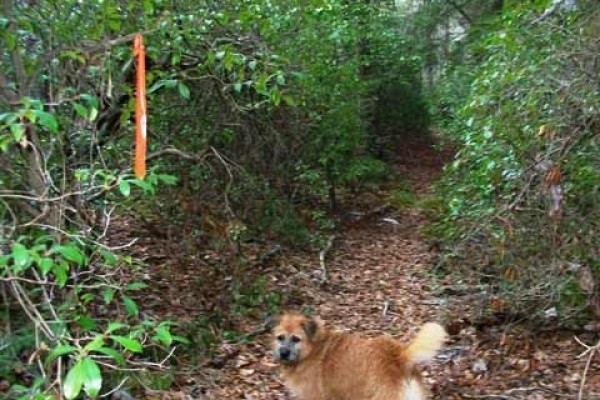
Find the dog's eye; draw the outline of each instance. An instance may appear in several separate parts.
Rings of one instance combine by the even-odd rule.
[[[281,334],[282,335],[277,336],[277,340],[280,341],[280,342],[285,340],[285,335]]]
[[[301,341],[300,337],[296,336],[292,336],[291,339],[292,342],[295,343],[299,343]]]

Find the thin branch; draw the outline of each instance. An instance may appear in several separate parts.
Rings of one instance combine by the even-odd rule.
[[[49,286],[56,286],[75,289],[81,288],[86,289],[90,289],[92,290],[102,288],[109,288],[118,290],[123,289],[118,285],[114,285],[110,284],[100,283],[93,285],[78,284],[74,285],[61,285],[58,283],[40,279],[31,279],[22,277],[14,276],[7,277],[0,277],[0,282],[21,282],[36,285],[40,287]],[[57,315],[49,301],[47,300],[49,305],[56,320],[60,319]]]
[[[594,346],[590,346],[584,343],[577,337],[574,338],[580,345],[584,346],[586,350],[578,356],[578,359],[588,354],[588,359],[587,359],[582,378],[579,390],[577,400],[583,400],[583,392],[585,385],[590,365],[592,360],[595,355],[596,351],[600,351],[600,340]]]
[[[70,197],[79,197],[83,195],[88,195],[92,196],[88,200],[94,199],[98,196],[110,191],[118,185],[118,180],[116,182],[108,186],[94,186],[83,190],[64,193],[58,196],[46,198],[42,195],[38,196],[33,196],[26,194],[19,194],[21,192],[5,190],[0,190],[0,198],[9,198],[18,199],[36,202],[42,202],[46,203],[62,201]]]
[[[210,148],[213,153],[221,162],[225,168],[229,177],[229,181],[228,181],[224,195],[224,199],[226,208],[232,217],[236,217],[230,205],[229,196],[230,189],[232,185],[234,180],[234,176],[232,172],[229,164],[219,152],[215,148],[211,146]]]
[[[330,235],[327,243],[325,247],[320,251],[319,255],[319,259],[321,270],[321,282],[324,283],[328,281],[328,277],[326,265],[325,261],[326,259],[327,254],[331,249],[333,245],[333,243],[336,237],[336,235]]]
[[[1,226],[0,229],[0,235],[6,238],[11,238],[16,230],[18,224],[18,220],[16,215],[8,203],[4,200],[0,198],[0,203],[4,206],[11,217],[12,221],[12,223],[10,227]],[[6,232],[9,231],[10,233]]]
[[[129,378],[130,377],[124,377],[126,378],[122,379],[120,383],[115,387],[108,392],[99,396],[101,398],[103,398],[111,396],[112,394],[117,392],[120,391],[121,387],[126,383]]]
[[[15,281],[11,281],[11,285],[14,296],[19,303],[22,309],[27,315],[34,325],[36,327],[41,328],[45,336],[51,341],[55,340],[54,334],[41,315],[35,306],[31,301],[25,291],[19,283]]]
[[[179,157],[185,159],[199,161],[204,161],[207,152],[205,151],[198,154],[190,153],[185,152],[173,147],[169,147],[149,154],[147,157],[147,160],[151,160],[155,158],[158,158],[164,155],[170,155]]]
[[[114,212],[117,207],[115,204],[107,213],[105,208],[103,211],[104,217],[104,224],[103,222],[104,227],[102,233],[98,238],[97,240],[100,240],[104,238],[107,234],[110,225],[112,213]]]

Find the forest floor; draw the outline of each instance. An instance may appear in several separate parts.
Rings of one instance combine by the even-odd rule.
[[[427,221],[427,214],[419,205],[428,195],[450,153],[436,151],[430,144],[420,144],[400,156],[396,164],[397,173],[407,180],[403,183],[414,195],[416,201],[403,207],[381,207],[389,202],[392,186],[341,199],[344,215],[326,258],[327,282],[322,282],[318,252],[307,252],[284,249],[266,258],[259,255],[271,254],[269,244],[249,250],[245,287],[232,288],[232,278],[221,266],[228,261],[216,252],[204,252],[183,256],[182,242],[157,243],[155,238],[142,238],[137,251],[147,255],[146,261],[152,266],[151,291],[144,293],[143,305],[161,317],[176,320],[196,335],[197,340],[185,354],[179,354],[175,359],[186,365],[175,378],[175,388],[168,391],[145,391],[147,399],[243,399],[252,400],[292,399],[278,376],[278,370],[269,353],[270,335],[261,330],[261,311],[266,303],[286,309],[311,309],[329,325],[371,336],[386,334],[408,342],[420,325],[428,321],[439,321],[447,327],[452,337],[446,347],[433,363],[424,367],[425,379],[435,399],[600,399],[600,355],[596,354],[586,372],[589,353],[578,358],[586,349],[573,338],[577,332],[562,331],[553,326],[533,326],[486,313],[492,300],[482,293],[469,289],[468,282],[459,282],[456,276],[443,274],[435,269],[435,251],[423,237],[422,231]],[[213,337],[213,351],[202,353],[205,341],[198,338]],[[584,342],[592,344],[593,336],[584,333],[578,336]],[[219,329],[214,328],[210,315],[219,315]],[[243,340],[229,332],[242,332],[248,334]],[[229,304],[235,291],[238,306]],[[583,392],[579,394],[583,376],[587,379]]]

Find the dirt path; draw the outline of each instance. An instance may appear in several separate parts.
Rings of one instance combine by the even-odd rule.
[[[362,217],[358,214],[382,205],[385,201],[385,193],[375,193],[366,202],[364,196],[353,205],[351,199],[344,205],[345,211],[353,211],[345,220],[328,255],[327,267],[329,279],[326,284],[319,283],[320,269],[317,255],[282,258],[281,263],[271,268],[270,281],[282,291],[293,291],[288,308],[310,307],[329,325],[356,331],[368,336],[390,334],[407,340],[423,322],[442,319],[438,307],[440,300],[432,297],[427,270],[431,260],[428,246],[421,240],[419,232],[424,222],[424,217],[415,206],[400,210],[391,208]],[[290,399],[289,395],[278,378],[277,367],[272,362],[268,347],[268,335],[264,335],[249,344],[222,346],[222,356],[230,359],[222,368],[209,374],[211,382],[194,393],[199,397],[201,391],[206,399]],[[407,177],[412,191],[419,196],[425,194],[430,184],[439,175],[444,157],[427,145],[414,154],[407,155],[398,166],[398,171]],[[430,384],[434,384],[435,367],[430,367],[426,373]]]
[[[389,200],[389,194],[398,185],[344,199],[342,223],[326,262],[329,280],[324,285],[321,281],[318,254],[285,251],[268,262],[252,266],[252,275],[263,277],[262,292],[282,294],[285,299],[283,309],[310,308],[330,325],[359,332],[368,336],[390,334],[407,341],[423,322],[435,320],[442,322],[451,333],[451,340],[436,362],[425,367],[425,377],[435,399],[505,399],[510,400],[577,399],[587,359],[577,357],[584,349],[573,340],[573,332],[561,332],[552,327],[534,327],[503,320],[495,315],[481,315],[482,306],[491,300],[483,293],[462,295],[443,293],[439,285],[456,285],[456,277],[434,277],[431,270],[433,253],[420,234],[427,219],[416,205],[401,207],[380,207]],[[269,353],[269,334],[259,334],[244,342],[223,342],[209,357],[201,356],[200,361],[177,378],[178,390],[148,393],[147,398],[167,400],[199,399],[208,400],[235,399],[259,400],[292,399],[278,377],[278,370]],[[218,303],[227,299],[231,290],[231,281],[218,266],[223,264],[217,253],[197,254],[182,260],[171,256],[180,244],[165,240],[163,248],[150,239],[145,249],[162,248],[153,272],[155,293],[146,295],[146,303],[151,306],[154,299],[161,316],[197,325],[199,319],[232,306]],[[396,167],[399,174],[407,179],[407,185],[417,198],[426,197],[431,185],[438,177],[450,154],[441,154],[428,145],[416,145],[400,157]],[[250,306],[246,313],[222,315],[221,326],[231,325],[232,329],[252,333],[260,330],[260,320]],[[600,399],[600,357],[596,356],[586,374],[586,390],[582,400]],[[593,344],[594,336],[582,334],[582,340]],[[214,335],[220,338],[225,336],[222,330]]]

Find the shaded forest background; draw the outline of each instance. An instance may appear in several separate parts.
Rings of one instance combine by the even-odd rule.
[[[224,326],[224,314],[246,311],[259,320],[276,311],[281,299],[261,286],[261,277],[253,275],[252,246],[258,243],[267,249],[258,259],[292,247],[314,252],[326,250],[353,198],[387,184],[400,187],[390,195],[390,206],[401,207],[412,202],[391,165],[417,142],[457,151],[424,207],[433,218],[426,233],[439,258],[431,270],[437,275],[452,275],[488,293],[480,313],[501,312],[510,317],[575,329],[600,330],[600,166],[599,131],[600,11],[595,1],[389,1],[297,0],[91,2],[4,0],[0,23],[0,289],[2,293],[0,375],[13,397],[49,398],[59,391],[73,399],[83,391],[94,398],[135,368],[149,368],[171,355],[173,346],[200,341],[205,348],[236,330]],[[230,277],[229,302],[216,307],[197,330],[182,329],[176,322],[147,318],[135,295],[145,290],[146,259],[129,251],[139,230],[180,244],[178,256],[202,257],[208,249],[222,256],[215,268]],[[137,31],[144,33],[147,56],[149,174],[143,182],[132,175],[133,62],[130,42]]]

